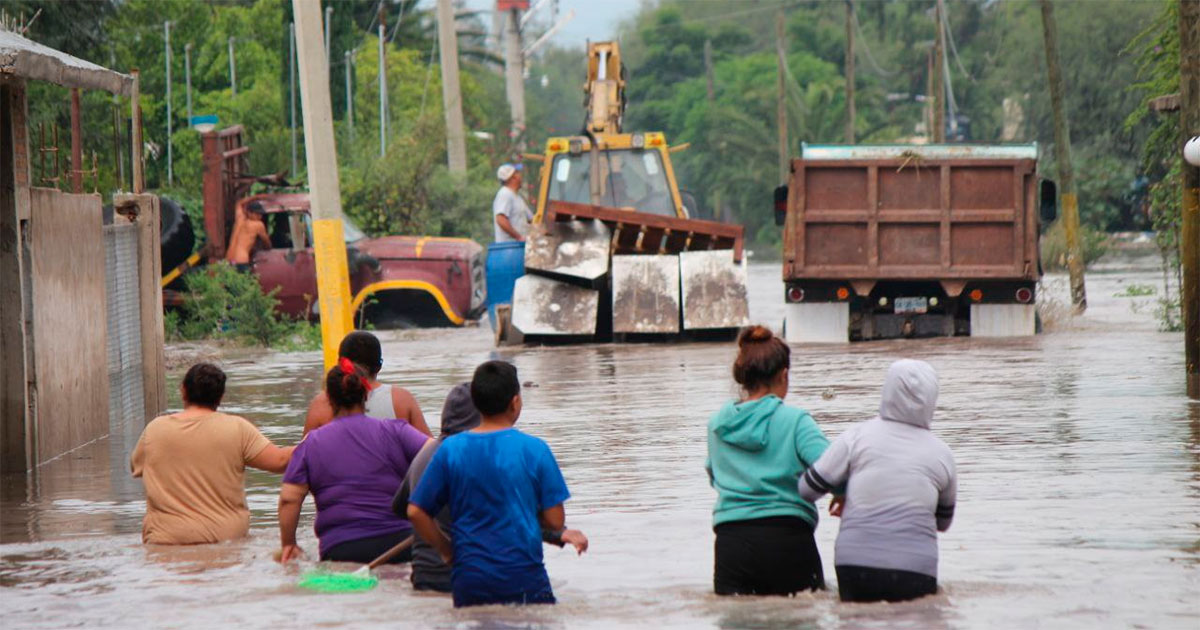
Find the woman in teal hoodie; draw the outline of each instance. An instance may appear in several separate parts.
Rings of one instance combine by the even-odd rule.
[[[782,404],[789,387],[790,347],[766,328],[756,325],[743,330],[738,339],[739,351],[732,373],[742,390],[742,398],[726,403],[709,421],[707,434],[709,479],[718,494],[714,511],[715,553],[714,590],[719,595],[785,595],[824,588],[822,563],[813,535],[818,518],[815,506],[799,496],[798,479],[824,452],[830,443],[806,411]]]

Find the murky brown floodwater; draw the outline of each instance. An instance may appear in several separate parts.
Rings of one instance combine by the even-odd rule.
[[[831,437],[874,413],[885,367],[897,357],[925,358],[939,369],[942,387],[935,429],[954,449],[961,477],[957,521],[941,543],[941,595],[905,604],[842,605],[831,591],[789,599],[720,599],[711,595],[713,495],[703,471],[706,418],[734,391],[728,372],[733,345],[623,345],[493,350],[487,329],[385,333],[384,380],[409,386],[436,427],[443,395],[483,360],[498,356],[514,361],[528,387],[521,428],[547,440],[558,456],[573,495],[567,506],[568,522],[588,532],[593,546],[585,557],[547,547],[547,563],[560,606],[453,610],[447,598],[412,593],[404,569],[389,569],[379,589],[360,595],[318,595],[293,587],[301,568],[273,564],[278,477],[253,471],[247,478],[255,525],[248,541],[190,548],[148,548],[140,545],[141,485],[127,476],[127,456],[140,428],[129,428],[47,465],[28,484],[21,477],[4,479],[0,539],[0,598],[4,628],[125,627],[527,627],[793,628],[1200,627],[1200,406],[1183,397],[1181,334],[1157,333],[1150,298],[1115,298],[1129,283],[1158,284],[1155,258],[1111,265],[1088,278],[1088,315],[1031,340],[987,341],[960,338],[795,348],[790,402],[808,408]],[[254,419],[274,441],[291,444],[299,440],[305,405],[318,386],[320,356],[313,353],[231,359],[227,410]],[[751,268],[751,311],[756,320],[777,326],[783,317],[777,264]],[[831,583],[836,518],[823,519],[817,538]],[[315,554],[309,502],[301,545]],[[1064,279],[1050,276],[1047,293],[1064,301]],[[167,377],[174,390],[180,374]]]

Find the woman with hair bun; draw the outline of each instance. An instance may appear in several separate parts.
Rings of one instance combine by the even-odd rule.
[[[789,387],[790,346],[763,326],[750,326],[738,336],[738,355],[731,372],[741,389],[741,398],[727,402],[709,421],[707,434],[708,458],[706,465],[711,484],[718,494],[714,510],[715,551],[714,588],[717,595],[785,595],[824,588],[822,563],[813,535],[818,520],[815,505],[799,496],[798,479],[824,452],[830,443],[806,410],[782,404]]]
[[[334,412],[333,420],[319,430],[308,433],[295,450],[285,473],[278,508],[281,542],[280,562],[286,562],[302,553],[296,542],[296,531],[303,500],[311,490],[317,507],[315,526],[321,560],[368,563],[411,534],[411,524],[391,511],[393,491],[401,485],[411,463],[430,438],[404,420],[382,420],[364,415],[371,384],[368,372],[347,358],[343,358],[326,374],[325,392]],[[411,552],[406,551],[391,561],[402,562],[411,560]]]

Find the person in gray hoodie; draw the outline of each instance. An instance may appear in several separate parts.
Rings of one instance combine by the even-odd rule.
[[[443,441],[450,436],[475,428],[481,423],[481,415],[471,399],[471,384],[467,382],[455,386],[449,393],[444,403],[441,418],[441,430],[438,438],[427,443],[414,459],[403,482],[393,498],[392,509],[397,514],[406,518],[409,498],[417,486],[426,468]],[[438,551],[419,536],[415,536],[413,547],[411,579],[415,590],[451,593],[451,568],[443,563]],[[586,536],[579,530],[566,529],[556,531],[544,529],[542,533],[543,541],[561,547],[567,544],[573,545],[580,554],[587,550],[588,542]],[[436,516],[439,526],[445,531],[449,531],[451,522],[449,508],[445,508]]]
[[[903,601],[937,592],[938,532],[948,530],[955,510],[957,485],[954,459],[949,447],[929,430],[938,396],[938,377],[933,367],[921,360],[900,360],[891,364],[883,385],[879,416],[844,431],[802,476],[799,485],[800,495],[810,502],[833,490],[845,488],[842,520],[835,546],[835,566],[842,601]],[[830,512],[838,513],[836,501]]]

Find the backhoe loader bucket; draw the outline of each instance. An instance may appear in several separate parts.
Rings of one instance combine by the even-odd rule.
[[[600,220],[586,220],[534,223],[526,242],[525,269],[530,272],[563,280],[571,283],[592,286],[609,271],[609,253],[612,236],[611,229]]]
[[[536,275],[524,275],[517,280],[514,289],[512,308],[512,324],[524,336],[550,335],[561,336],[592,336],[596,333],[599,299],[599,291]]]
[[[613,333],[638,333],[675,334],[680,331],[680,310],[679,255],[614,255],[612,259]]]
[[[734,261],[732,250],[683,251],[678,255],[683,305],[683,329],[688,330],[739,328],[749,324],[749,314],[747,292],[747,276],[745,264]]]

